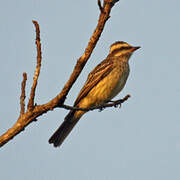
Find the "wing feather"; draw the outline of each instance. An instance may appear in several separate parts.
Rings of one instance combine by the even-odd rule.
[[[97,64],[96,68],[89,74],[85,84],[81,90],[74,104],[75,107],[81,100],[83,98],[89,93],[94,86],[95,86],[105,77],[112,71],[113,67],[113,60],[110,58],[103,60],[98,66]]]

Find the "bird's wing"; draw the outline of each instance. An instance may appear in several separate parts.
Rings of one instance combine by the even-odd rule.
[[[110,58],[103,60],[98,66],[97,64],[96,68],[89,74],[85,84],[81,90],[74,104],[75,107],[81,100],[83,98],[89,93],[91,89],[95,86],[105,77],[112,71],[113,67],[113,60]]]

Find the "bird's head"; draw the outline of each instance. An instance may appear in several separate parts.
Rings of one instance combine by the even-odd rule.
[[[131,56],[133,52],[140,48],[140,46],[132,46],[129,44],[125,42],[121,41],[118,41],[114,43],[110,46],[110,50],[109,55],[115,56],[119,56],[124,55]]]

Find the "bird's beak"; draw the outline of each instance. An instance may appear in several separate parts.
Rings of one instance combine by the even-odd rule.
[[[133,52],[142,47],[138,46],[136,47],[132,47],[130,50],[130,52]]]

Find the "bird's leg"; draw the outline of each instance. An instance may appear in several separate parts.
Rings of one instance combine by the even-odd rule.
[[[99,112],[102,112],[105,108],[106,107],[101,107],[100,109],[99,107]]]
[[[101,112],[106,108],[101,108],[100,107],[99,112]]]

